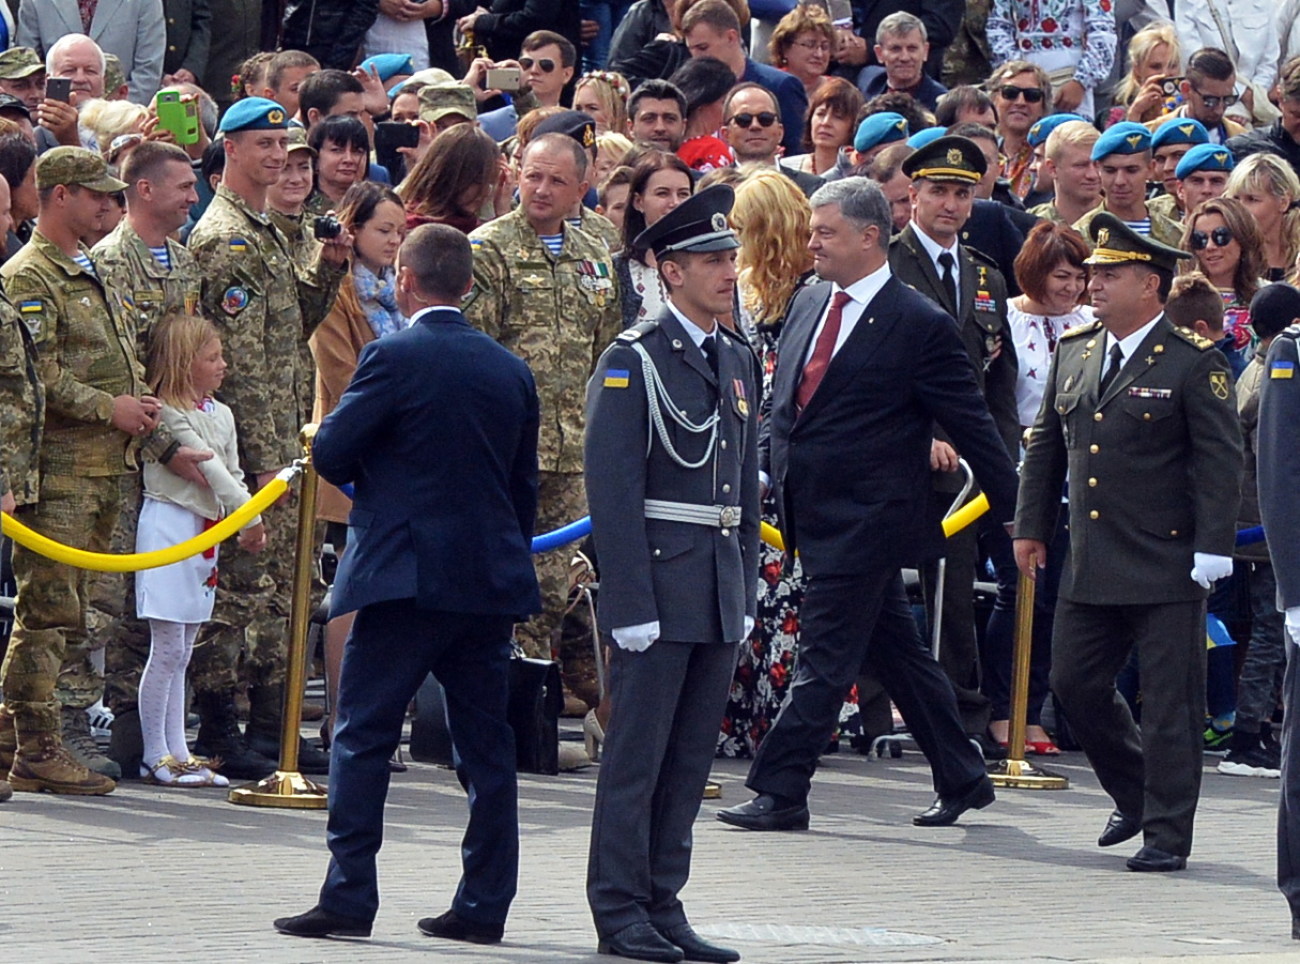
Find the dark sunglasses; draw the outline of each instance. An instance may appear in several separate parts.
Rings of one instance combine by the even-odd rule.
[[[536,64],[545,73],[552,73],[556,68],[556,63],[553,59],[545,58],[538,60],[528,57],[520,57],[519,62],[522,69],[527,70],[531,69]]]
[[[1042,102],[1044,98],[1043,90],[1036,87],[1020,87],[1012,85],[1000,86],[998,91],[1003,99],[1013,101],[1022,96],[1026,103],[1033,104]]]
[[[1190,245],[1193,251],[1198,251],[1205,249],[1211,240],[1219,248],[1225,247],[1234,240],[1234,235],[1228,227],[1222,226],[1215,229],[1207,235],[1207,233],[1199,230],[1192,231],[1190,238]]]
[[[1234,106],[1239,100],[1239,95],[1235,94],[1231,94],[1224,96],[1213,96],[1202,93],[1199,89],[1192,87],[1192,88],[1202,100],[1206,108],[1212,110],[1216,109],[1221,105],[1226,108]]]
[[[731,122],[743,128],[750,128],[756,119],[760,127],[765,128],[770,128],[778,119],[776,114],[772,112],[761,112],[757,114],[743,113],[735,115],[731,118]]]

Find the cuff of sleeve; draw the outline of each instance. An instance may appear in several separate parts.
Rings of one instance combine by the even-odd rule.
[[[94,414],[96,419],[107,425],[111,425],[114,407],[114,396],[113,396],[104,391],[96,400],[94,404]]]

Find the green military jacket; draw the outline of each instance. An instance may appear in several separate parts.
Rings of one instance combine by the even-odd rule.
[[[232,408],[238,428],[241,465],[250,473],[277,471],[300,455],[299,430],[311,412],[302,403],[313,396],[314,372],[305,362],[302,346],[329,310],[344,272],[316,258],[308,270],[297,269],[290,243],[265,213],[254,210],[244,199],[222,184],[189,238],[189,247],[202,271],[202,312],[218,325],[230,367],[219,397]]]
[[[1059,591],[1062,598],[1092,605],[1133,605],[1193,601],[1208,594],[1190,578],[1194,552],[1232,556],[1242,470],[1242,442],[1229,365],[1209,340],[1176,327],[1161,316],[1099,398],[1100,379],[1107,354],[1106,334],[1100,322],[1070,330],[1058,344],[1040,412],[1032,429],[1022,469],[1015,529],[1016,537],[1051,542],[1068,470],[1071,544]]]
[[[45,392],[39,376],[37,350],[31,333],[8,298],[0,295],[0,493],[12,491],[18,506],[35,503],[39,493],[39,457],[45,417]]]
[[[307,228],[308,215],[305,211],[295,215],[287,214],[268,208],[267,214],[273,224],[281,230],[289,244],[291,255],[300,274],[306,276],[319,253],[322,245]],[[315,388],[313,379],[305,379],[300,382],[300,395],[299,403],[303,411],[310,413],[314,410]],[[302,341],[299,346],[300,363],[303,371],[314,373],[317,368],[308,341]]]
[[[39,357],[38,371],[46,393],[45,425],[41,457],[41,473],[74,476],[104,476],[121,474],[135,469],[135,441],[111,425],[114,397],[121,395],[139,396],[145,393],[143,368],[136,355],[134,321],[120,291],[107,288],[99,277],[85,270],[36,229],[29,243],[0,268],[5,287],[32,335]]]
[[[1148,211],[1157,213],[1175,223],[1180,224],[1182,220],[1182,212],[1178,207],[1176,198],[1170,194],[1161,194],[1147,202]]]
[[[1150,237],[1166,245],[1177,248],[1181,247],[1182,229],[1180,225],[1156,211],[1147,203],[1147,209],[1151,224]],[[1083,237],[1091,249],[1094,245],[1089,232],[1089,226],[1093,218],[1104,209],[1104,199],[1098,206],[1081,217],[1073,226]]]
[[[566,223],[560,256],[553,256],[526,219],[522,207],[473,231],[469,236],[474,254],[474,283],[462,306],[469,320],[527,363],[536,377],[540,402],[539,467],[545,471],[575,473],[583,471],[585,385],[600,355],[622,329],[622,315],[612,259],[604,243]]]
[[[581,221],[580,228],[587,234],[603,242],[610,256],[622,250],[623,245],[620,233],[613,223],[606,217],[584,206],[581,213]]]
[[[159,263],[148,246],[131,225],[129,218],[124,218],[113,231],[91,249],[91,257],[98,273],[108,288],[119,293],[134,323],[138,358],[147,359],[148,340],[156,324],[170,313],[194,314],[198,308],[202,281],[198,265],[193,256],[185,247],[170,239],[166,240],[170,269]]]

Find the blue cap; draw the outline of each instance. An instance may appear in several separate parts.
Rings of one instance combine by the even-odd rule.
[[[854,140],[854,148],[861,153],[886,143],[906,140],[909,135],[907,120],[900,114],[893,112],[881,112],[869,116],[862,121],[857,130]]]
[[[1031,127],[1027,136],[1027,142],[1032,147],[1037,147],[1042,145],[1046,142],[1052,131],[1062,124],[1073,121],[1082,121],[1087,122],[1085,118],[1075,113],[1057,113],[1042,118]]]
[[[925,146],[931,143],[946,134],[946,128],[942,127],[930,127],[917,132],[907,139],[906,144],[915,150]]]
[[[250,97],[235,102],[224,114],[219,125],[219,132],[228,133],[251,130],[287,129],[288,119],[285,109],[276,101],[259,97]]]
[[[1221,145],[1206,143],[1194,146],[1180,159],[1175,171],[1175,177],[1180,180],[1198,171],[1204,171],[1230,173],[1236,167],[1231,151]]]
[[[1092,161],[1098,161],[1107,156],[1114,154],[1131,155],[1151,150],[1151,132],[1144,126],[1135,122],[1119,122],[1103,132],[1094,145],[1091,155]]]
[[[415,70],[410,55],[398,53],[380,53],[367,58],[359,64],[359,69],[369,73],[371,68],[375,68],[381,81],[386,82],[394,76],[414,74]]]
[[[1203,124],[1194,118],[1178,117],[1166,121],[1157,128],[1152,138],[1151,147],[1153,151],[1167,146],[1204,144],[1209,142],[1209,134]]]

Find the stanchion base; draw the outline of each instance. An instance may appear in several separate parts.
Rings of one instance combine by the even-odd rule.
[[[996,787],[1041,790],[1059,790],[1068,789],[1069,783],[1068,778],[1055,774],[1022,760],[1007,759],[993,763],[989,768],[989,775],[992,782]]]
[[[229,802],[241,805],[293,809],[325,809],[327,805],[327,789],[311,781],[298,772],[277,770],[274,774],[258,782],[231,789],[228,796]]]
[[[721,784],[711,780],[706,783],[702,796],[705,799],[720,799],[722,795],[722,791]]]

